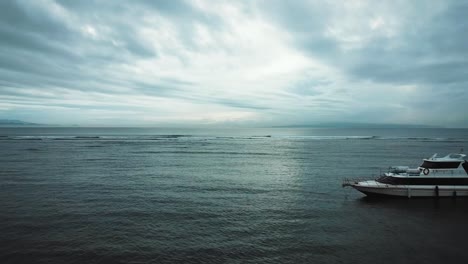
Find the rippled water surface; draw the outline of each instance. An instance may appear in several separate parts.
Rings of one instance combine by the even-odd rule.
[[[326,263],[463,263],[468,261],[466,246],[468,211],[468,199],[403,199],[369,200],[355,190],[341,188],[342,177],[374,177],[391,165],[418,166],[422,158],[437,153],[457,152],[468,147],[468,130],[456,129],[246,129],[229,130],[86,128],[0,128],[0,263]]]

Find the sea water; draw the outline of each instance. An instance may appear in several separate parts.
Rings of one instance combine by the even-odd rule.
[[[0,263],[442,263],[464,263],[468,261],[466,246],[468,215],[468,199],[369,199],[355,190],[340,187],[344,177],[375,177],[392,165],[418,166],[423,158],[435,153],[446,154],[468,148],[468,129],[320,129],[292,128],[227,129],[100,128],[37,128],[0,128]]]

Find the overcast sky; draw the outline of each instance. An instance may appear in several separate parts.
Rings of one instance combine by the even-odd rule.
[[[468,127],[468,1],[265,1],[74,1],[30,0],[18,1],[0,0],[0,119],[20,119],[25,121],[52,124],[107,125],[238,125],[253,126],[347,122],[414,124]]]

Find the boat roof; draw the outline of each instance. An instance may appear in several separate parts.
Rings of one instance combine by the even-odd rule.
[[[443,157],[437,157],[438,154],[436,153],[428,159],[424,159],[424,160],[431,161],[448,161],[446,162],[454,161],[463,161],[466,156],[466,154],[456,153],[451,153]]]

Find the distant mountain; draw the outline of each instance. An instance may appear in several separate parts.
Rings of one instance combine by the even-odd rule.
[[[21,121],[22,120],[8,119],[0,119],[0,126],[37,126],[41,124],[39,124],[33,123]]]
[[[294,125],[276,126],[274,127],[281,128],[441,128],[437,126],[422,125],[414,124],[416,125],[402,124],[386,124],[364,123],[341,122],[340,122],[332,122],[328,123],[306,124]]]

